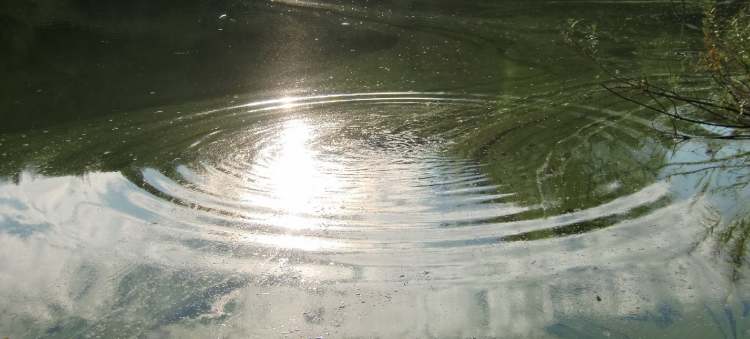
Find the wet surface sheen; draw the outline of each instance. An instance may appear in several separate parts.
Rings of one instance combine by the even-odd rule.
[[[373,3],[279,1],[205,5],[188,4],[182,13],[136,1],[133,5],[71,3],[56,19],[45,18],[42,5],[21,21],[16,13],[3,16],[20,40],[14,41],[2,98],[5,125],[0,130],[0,294],[0,336],[39,338],[120,337],[229,337],[640,338],[740,338],[750,335],[750,309],[743,242],[747,237],[747,143],[694,140],[677,143],[654,132],[665,121],[613,97],[597,86],[598,70],[562,44],[559,32],[566,19],[583,17],[626,39],[601,49],[639,71],[655,73],[678,62],[663,55],[689,49],[700,33],[684,33],[670,18],[669,7],[662,3],[397,1]],[[130,19],[112,13],[135,12]]]

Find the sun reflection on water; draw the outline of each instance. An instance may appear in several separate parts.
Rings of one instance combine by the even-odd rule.
[[[316,132],[307,121],[299,119],[292,119],[284,122],[282,127],[273,141],[260,152],[259,156],[264,164],[253,169],[261,176],[267,179],[267,189],[272,200],[271,207],[279,213],[270,220],[273,224],[280,224],[292,229],[318,227],[316,219],[310,217],[329,211],[339,205],[337,202],[343,199],[342,194],[332,194],[340,184],[332,165],[320,160],[320,154],[311,147],[311,141],[315,139]]]

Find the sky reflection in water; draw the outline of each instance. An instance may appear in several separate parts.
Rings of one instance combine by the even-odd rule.
[[[381,105],[347,106],[343,114],[324,105],[290,108],[281,102],[274,113],[251,127],[206,132],[212,136],[189,151],[209,155],[193,163],[176,162],[174,171],[146,166],[135,179],[117,172],[89,172],[80,176],[44,176],[28,170],[0,187],[2,214],[2,261],[6,303],[23,303],[25,308],[5,311],[23,319],[52,318],[57,332],[107,335],[124,330],[115,321],[126,314],[139,326],[158,328],[174,336],[187,335],[187,327],[200,328],[189,335],[270,336],[299,333],[355,333],[388,336],[440,334],[457,335],[570,337],[631,336],[638,333],[667,333],[676,337],[697,329],[688,325],[701,320],[700,332],[708,337],[733,329],[746,332],[744,282],[731,280],[711,241],[705,239],[706,225],[721,207],[725,216],[737,206],[718,191],[701,191],[701,178],[673,174],[686,163],[699,163],[712,155],[693,142],[679,146],[664,156],[675,164],[652,176],[653,183],[622,175],[617,181],[635,191],[616,191],[616,198],[572,211],[554,210],[565,197],[549,195],[546,216],[530,214],[542,208],[525,203],[522,189],[492,178],[487,164],[458,158],[442,139],[452,131],[442,130],[435,139],[397,130],[397,117],[375,114]],[[404,102],[393,107],[424,124],[437,111],[443,118],[457,107]],[[358,327],[360,317],[411,325],[403,327]],[[27,333],[26,322],[4,322],[13,333]],[[604,178],[594,191],[611,195],[611,180]],[[518,176],[515,185],[526,179],[537,189],[541,179]],[[371,121],[372,135],[354,117]],[[181,291],[177,297],[160,291],[165,288]],[[724,148],[717,157],[741,151]],[[569,227],[581,227],[573,233],[555,231]],[[541,184],[543,189],[556,175],[548,175]],[[376,127],[381,118],[389,125]]]

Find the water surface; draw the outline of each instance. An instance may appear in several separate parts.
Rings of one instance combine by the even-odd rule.
[[[53,8],[43,4],[3,14],[12,53],[3,63],[0,144],[0,332],[12,338],[147,337],[251,337],[620,338],[661,337],[740,338],[750,335],[750,300],[746,278],[748,143],[740,141],[672,140],[655,131],[669,122],[611,95],[599,86],[604,76],[597,67],[562,43],[560,33],[569,17],[597,22],[603,32],[602,51],[629,73],[668,77],[667,70],[682,68],[680,56],[698,48],[701,34],[678,20],[671,4],[659,2],[487,2],[421,1],[353,2],[253,1],[187,5],[181,9],[138,1],[128,4],[72,2]]]

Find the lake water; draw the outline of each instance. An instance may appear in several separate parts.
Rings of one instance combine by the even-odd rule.
[[[197,1],[163,4],[144,0],[127,2],[50,1],[0,7],[1,40],[8,49],[0,64],[0,337],[19,338],[360,338],[742,338],[750,336],[750,291],[746,240],[750,240],[748,142],[693,139],[678,142],[658,132],[671,126],[668,120],[610,94],[600,86],[607,76],[592,62],[564,43],[561,34],[570,19],[583,19],[601,31],[600,52],[624,74],[646,74],[657,79],[686,70],[685,57],[701,48],[701,31],[685,21],[691,12],[669,2],[635,1]]]

